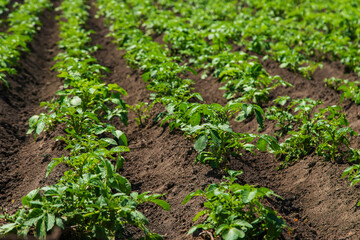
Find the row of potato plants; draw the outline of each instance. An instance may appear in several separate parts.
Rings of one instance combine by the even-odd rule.
[[[126,50],[125,58],[131,67],[141,69],[143,73],[143,80],[148,83],[148,89],[152,91],[152,99],[165,105],[166,112],[162,116],[162,123],[167,122],[171,129],[181,129],[189,137],[195,140],[194,147],[198,154],[196,161],[208,163],[214,167],[219,167],[226,164],[230,155],[236,155],[243,149],[253,151],[256,147],[262,150],[266,150],[268,146],[276,147],[276,141],[269,136],[265,135],[260,136],[253,134],[233,132],[228,121],[234,115],[241,111],[245,114],[255,113],[260,124],[263,120],[262,110],[259,106],[242,103],[230,103],[223,107],[218,104],[203,104],[197,102],[202,100],[200,94],[192,92],[191,86],[192,81],[188,79],[183,79],[178,76],[186,71],[193,71],[185,64],[179,64],[180,60],[177,56],[171,56],[168,48],[153,41],[139,29],[141,21],[136,15],[137,8],[131,8],[128,3],[112,0],[98,0],[97,4],[99,11],[98,15],[105,15],[105,21],[111,31],[110,35],[114,38],[121,48]],[[266,188],[259,188],[247,185],[241,185],[234,182],[236,178],[241,172],[228,170],[229,175],[223,183],[210,185],[205,191],[200,190],[190,194],[182,203],[186,204],[193,196],[201,196],[208,200],[205,204],[206,210],[199,212],[194,220],[203,215],[207,216],[206,220],[190,229],[189,234],[200,228],[204,231],[213,231],[214,236],[222,236],[224,240],[260,237],[266,237],[270,239],[276,239],[281,233],[285,223],[272,208],[264,206],[260,200],[265,197],[276,196],[273,191]],[[256,138],[260,138],[256,146],[249,143]]]
[[[169,211],[169,204],[160,198],[164,194],[156,194],[131,192],[131,184],[127,179],[115,172],[122,167],[124,160],[121,154],[129,150],[126,137],[123,132],[110,123],[113,118],[118,117],[124,125],[127,125],[127,111],[125,103],[121,98],[127,92],[115,84],[105,84],[101,81],[102,73],[108,69],[98,64],[91,55],[98,47],[89,45],[91,40],[90,35],[93,31],[84,29],[88,15],[89,6],[85,0],[64,0],[59,8],[63,13],[59,16],[60,34],[61,39],[58,44],[63,51],[57,55],[54,67],[64,81],[64,89],[57,92],[57,97],[51,101],[40,104],[48,109],[47,113],[32,116],[29,122],[30,127],[28,133],[34,133],[35,138],[44,131],[54,129],[59,126],[65,126],[64,135],[56,137],[57,141],[62,141],[69,154],[53,159],[48,165],[46,176],[59,164],[67,165],[68,169],[58,183],[53,185],[34,190],[22,198],[23,207],[14,214],[10,216],[6,214],[2,216],[8,223],[0,227],[0,236],[13,233],[25,238],[30,231],[40,239],[46,239],[46,234],[56,226],[63,229],[70,227],[81,235],[81,239],[114,239],[118,237],[126,239],[126,225],[132,225],[142,230],[145,235],[144,239],[161,239],[160,235],[150,232],[147,228],[148,220],[137,208],[139,204],[146,202],[152,202]]]
[[[359,29],[356,24],[357,8],[356,3],[342,4],[342,2],[331,3],[327,1],[304,2],[300,4],[296,1],[264,1],[260,0],[238,1],[206,1],[196,0],[185,2],[180,1],[158,0],[158,4],[167,9],[171,9],[176,13],[189,19],[189,23],[196,27],[199,31],[211,29],[215,38],[229,39],[246,48],[257,53],[266,55],[281,63],[280,67],[286,67],[302,73],[306,77],[310,79],[317,67],[321,67],[321,63],[316,61],[322,61],[325,56],[333,60],[339,60],[353,71],[359,72],[357,44],[359,40]]]
[[[231,50],[230,46],[226,47],[226,43],[230,40],[236,40],[237,31],[233,30],[236,20],[237,12],[247,10],[244,6],[233,7],[239,2],[232,1],[220,2],[216,0],[203,2],[196,0],[185,3],[181,1],[158,0],[156,7],[146,0],[132,0],[137,9],[136,13],[141,17],[148,16],[144,24],[147,28],[148,32],[155,31],[159,34],[164,33],[164,41],[168,43],[182,54],[190,58],[196,55],[197,51],[191,50],[199,46],[206,47],[200,55],[200,61],[206,59],[206,54],[224,48],[228,60],[222,63],[221,54],[213,56],[217,67],[215,73],[222,71],[218,76],[222,77],[228,73],[231,77],[240,78],[233,71],[234,62],[244,64],[244,59],[233,57],[240,54],[249,58],[247,54],[239,52],[229,54],[226,50]],[[276,121],[281,130],[277,134],[277,138],[290,133],[290,137],[280,144],[280,147],[272,151],[278,158],[283,160],[282,167],[295,159],[301,158],[314,152],[326,159],[336,161],[340,159],[350,161],[353,165],[345,170],[343,177],[348,176],[352,185],[360,180],[358,150],[350,147],[350,139],[357,134],[350,126],[339,105],[321,109],[317,112],[312,110],[321,103],[310,99],[290,99],[287,95],[274,100],[275,106],[269,108],[266,114],[266,119]],[[343,97],[348,98],[359,104],[358,82],[349,82],[345,80],[332,78],[324,80],[328,85],[343,92]],[[255,9],[272,13],[274,9],[283,8],[282,3],[266,3],[260,0]],[[234,93],[241,90],[252,91],[247,85],[244,89],[241,82],[237,81],[236,87],[232,86]],[[342,31],[346,31],[346,26],[338,27],[339,22],[332,23],[332,29],[337,32],[331,34],[337,34]],[[348,17],[347,11],[353,11],[355,6],[338,9],[342,17]],[[315,70],[309,64],[309,68],[297,68],[305,75],[310,77],[309,72]],[[256,49],[262,46],[252,43],[250,50],[259,53],[264,53]],[[307,11],[309,19],[313,19],[309,14],[309,5],[303,4],[301,11]],[[323,2],[313,8],[317,9],[325,9],[328,3]],[[206,44],[203,38],[211,39],[212,45]],[[227,90],[224,96],[228,99],[228,85],[221,89]],[[246,4],[255,6],[255,1],[250,1]],[[252,73],[253,80],[260,82]],[[205,69],[209,66],[213,67],[212,63],[205,65]],[[249,67],[241,70],[243,75]],[[296,61],[290,60],[294,64],[300,65]],[[261,73],[261,67],[251,63],[257,67]],[[180,14],[184,19],[179,18],[176,14]],[[144,5],[139,10],[140,2]],[[160,6],[164,10],[157,10]],[[281,31],[288,31],[284,27]],[[199,60],[192,61],[199,64]],[[258,97],[265,96],[258,93]],[[284,6],[290,6],[287,2]],[[332,18],[326,18],[327,22]],[[346,20],[340,18],[340,22]],[[299,127],[295,131],[295,125]],[[285,34],[284,39],[289,37]],[[345,34],[346,39],[349,34]]]
[[[258,104],[262,104],[268,102],[268,95],[270,91],[281,85],[290,87],[290,83],[285,82],[278,76],[270,76],[263,68],[255,56],[250,56],[243,52],[231,52],[231,45],[227,44],[227,40],[212,37],[213,33],[210,31],[199,31],[188,23],[188,18],[177,17],[173,11],[159,9],[151,3],[153,1],[141,0],[132,0],[127,2],[132,5],[137,18],[143,20],[142,26],[145,28],[148,35],[154,32],[159,35],[163,34],[164,42],[170,45],[172,54],[184,57],[196,69],[205,69],[206,71],[201,77],[206,77],[209,71],[213,72],[214,77],[226,84],[220,89],[225,90],[224,96],[227,100],[237,102],[244,102]],[[213,41],[205,41],[210,38]]]
[[[132,4],[136,16],[143,21],[147,34],[154,32],[160,34],[164,33],[163,38],[165,42],[171,45],[173,54],[178,54],[190,58],[190,62],[201,68],[212,67],[220,78],[231,76],[224,88],[228,91],[223,96],[229,100],[233,100],[229,95],[235,96],[240,92],[246,92],[245,96],[256,93],[251,99],[258,98],[254,103],[266,102],[270,88],[262,91],[253,91],[247,82],[251,81],[260,85],[266,86],[265,81],[270,78],[260,64],[246,61],[251,58],[243,52],[228,52],[232,47],[226,47],[226,38],[220,38],[214,41],[215,37],[209,37],[214,33],[207,28],[203,28],[201,32],[192,27],[190,23],[196,23],[202,26],[206,25],[204,18],[198,16],[191,4],[181,4],[181,10],[188,14],[188,18],[180,18],[173,12],[169,10],[161,10],[150,1],[142,0],[131,0],[127,3]],[[284,110],[287,97],[283,97],[273,100],[277,104],[281,103],[284,109],[276,106],[269,108],[266,119],[278,121],[276,125],[281,126],[280,136],[290,133],[291,137],[281,144],[279,148],[272,150],[277,157],[284,160],[284,166],[292,160],[313,153],[315,147],[318,154],[334,161],[342,155],[350,154],[347,159],[353,162],[358,161],[357,151],[349,146],[350,142],[348,138],[356,134],[348,125],[346,118],[339,107],[330,107],[322,110],[314,116],[312,110],[320,103],[310,99],[301,99],[291,100],[290,109]],[[339,89],[345,90],[345,97],[350,98],[356,90],[356,83],[351,83],[351,88],[343,86]],[[220,14],[228,13],[229,7],[225,6],[219,10]],[[301,111],[294,117],[288,110]],[[303,124],[295,133],[294,124]],[[237,98],[238,102],[244,102],[250,98]],[[347,151],[339,152],[343,144],[347,147]],[[206,9],[214,11],[214,6],[210,4]],[[165,1],[159,1],[160,5],[168,7]],[[309,141],[311,135],[317,136],[316,140]],[[204,38],[212,39],[212,44],[207,43]],[[335,116],[341,116],[342,121],[336,121]],[[212,61],[208,63],[206,59],[211,56]],[[232,85],[232,93],[227,87]],[[278,84],[286,84],[279,80]],[[184,111],[179,115],[187,115]],[[313,116],[312,121],[308,116]],[[209,22],[215,22],[211,18]],[[303,114],[306,108],[307,114]],[[251,73],[247,75],[250,69]]]
[[[7,21],[9,23],[9,27],[6,33],[4,32],[0,32],[0,84],[5,84],[8,88],[9,86],[7,79],[7,75],[16,73],[15,65],[19,61],[21,52],[29,50],[27,44],[31,42],[38,29],[41,24],[39,16],[45,9],[51,6],[50,0],[25,0],[23,4],[15,2],[13,6],[14,10],[9,15]],[[5,7],[7,3],[5,0],[2,5]]]

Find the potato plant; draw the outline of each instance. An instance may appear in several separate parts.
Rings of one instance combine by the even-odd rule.
[[[280,96],[272,101],[276,104],[268,108],[265,117],[266,119],[276,121],[276,126],[280,128],[276,135],[280,137],[295,129],[295,126],[301,124],[305,120],[310,122],[313,112],[314,108],[323,103],[320,101],[316,101],[312,99],[308,98],[300,99],[292,99],[287,96]]]
[[[205,210],[198,212],[192,221],[197,221],[200,217],[205,216],[206,218],[204,221],[194,226],[189,230],[188,235],[192,234],[197,230],[205,231],[212,236],[220,236],[225,240],[250,239],[278,239],[282,231],[286,226],[285,220],[278,216],[277,212],[271,208],[264,205],[261,201],[263,198],[272,196],[279,197],[274,192],[264,187],[260,188],[249,185],[241,185],[235,182],[237,178],[243,172],[228,170],[229,177],[224,177],[225,181],[219,184],[215,183],[210,185],[204,190],[198,190],[189,194],[183,201],[183,205],[187,203],[193,198],[198,196],[205,199],[204,206]]]
[[[329,79],[324,79],[324,81],[328,86],[333,88],[338,91],[342,92],[342,98],[346,98],[349,99],[357,104],[360,104],[360,95],[359,91],[360,87],[360,82],[358,81],[351,82],[347,80],[339,79],[333,77]]]
[[[280,159],[284,160],[283,166],[296,159],[300,159],[314,152],[319,156],[324,157],[324,159],[334,161],[339,161],[343,158],[350,159],[355,156],[356,152],[350,146],[350,141],[353,136],[358,135],[349,125],[349,123],[346,118],[345,114],[341,112],[341,106],[331,106],[324,109],[319,109],[319,112],[315,113],[312,119],[309,120],[305,118],[302,119],[302,124],[297,131],[290,131],[289,133],[292,137],[287,138],[284,143],[281,143],[279,151],[275,151],[275,153]]]
[[[58,184],[53,185],[34,190],[22,198],[23,208],[17,211],[17,213],[11,216],[3,216],[8,223],[0,227],[0,235],[16,232],[20,237],[26,237],[28,233],[33,233],[38,239],[46,239],[46,233],[50,231],[56,226],[62,228],[71,227],[82,234],[82,239],[115,239],[115,237],[126,238],[125,231],[125,225],[132,225],[139,228],[144,231],[147,239],[162,239],[159,235],[150,232],[146,227],[148,221],[143,214],[136,209],[139,204],[146,202],[154,202],[169,211],[169,204],[163,200],[159,199],[162,195],[160,194],[155,194],[131,192],[131,186],[127,179],[114,172],[114,168],[108,159],[99,159],[100,163],[95,166],[91,172],[73,175],[68,173],[62,178]]]

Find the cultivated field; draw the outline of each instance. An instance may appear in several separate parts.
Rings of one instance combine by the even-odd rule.
[[[88,0],[0,0],[0,239],[17,239],[14,236],[44,239],[223,239],[360,239],[360,190],[357,184],[360,180],[360,94],[359,90],[360,58],[360,2],[352,0],[273,0],[208,1],[200,0]]]

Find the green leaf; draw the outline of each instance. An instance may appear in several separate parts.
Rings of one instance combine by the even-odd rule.
[[[227,224],[222,224],[216,229],[215,233],[216,235],[220,235],[221,233],[227,229],[228,229],[231,227]]]
[[[201,134],[195,142],[194,145],[195,150],[199,152],[203,151],[206,147],[208,142],[208,136],[204,134]]]
[[[43,211],[43,210],[39,208],[35,208],[31,210],[30,209],[30,214],[28,216],[29,219],[34,218],[36,218],[42,216],[44,212]]]
[[[10,224],[5,224],[0,227],[0,230],[4,230],[3,232],[1,231],[0,232],[4,233],[4,235],[5,235],[9,233],[17,227],[17,224],[15,223],[8,223]]]
[[[125,161],[125,158],[123,156],[119,156],[117,159],[116,165],[115,166],[115,170],[116,172],[124,167],[123,166],[123,165]]]
[[[47,220],[46,227],[47,225],[46,231],[49,231],[54,227],[55,223],[55,215],[51,213],[48,213],[47,216]]]
[[[126,135],[124,134],[125,133],[119,130],[115,130],[113,133],[114,136],[119,140],[120,144],[120,145],[127,146],[128,144]]]
[[[252,191],[248,189],[247,189],[243,191],[242,194],[242,199],[244,203],[248,203],[252,201],[256,196],[256,191],[257,191],[256,189]]]
[[[46,125],[44,121],[42,120],[39,122],[38,122],[35,133],[37,134],[35,135],[39,135],[44,129]]]
[[[219,124],[218,127],[220,130],[227,132],[233,132],[233,131],[229,125],[227,124]]]
[[[264,124],[264,120],[263,116],[264,113],[261,108],[261,112],[259,109],[256,108],[254,109],[255,113],[256,119],[258,123],[262,128]]]
[[[196,191],[189,194],[185,197],[182,203],[182,205],[184,205],[191,199],[196,196],[200,196],[205,193],[204,192],[203,190],[196,190]]]
[[[204,226],[201,224],[197,224],[199,225],[196,225],[191,228],[189,229],[191,230],[189,230],[187,235],[190,235],[194,233],[197,229],[200,229]]]
[[[38,221],[36,225],[36,236],[41,240],[45,240],[46,238],[46,228],[44,219],[42,219]]]
[[[151,199],[150,201],[154,203],[155,203],[161,207],[165,210],[168,211],[170,210],[170,206],[169,203],[163,200],[159,199]]]
[[[116,180],[117,179],[121,192],[128,194],[130,194],[131,190],[131,185],[129,181],[124,177],[119,175],[118,173],[116,176]]]
[[[240,230],[236,228],[233,227],[229,229],[224,231],[222,235],[223,239],[226,240],[236,240],[242,238],[246,237],[245,236],[245,235],[244,231]]]
[[[123,146],[118,146],[111,148],[111,151],[117,153],[128,152],[130,151],[129,147]]]
[[[232,224],[232,225],[242,227],[252,228],[253,226],[249,223],[246,221],[239,219],[235,220]]]
[[[191,67],[187,67],[186,70],[187,70],[195,75],[197,75],[197,72],[193,69]]]
[[[262,138],[260,138],[257,143],[257,148],[262,151],[265,152],[266,152],[268,143],[267,142],[267,141]]]
[[[210,135],[212,140],[215,144],[218,148],[221,144],[221,140],[219,135],[217,131],[213,130],[210,130]]]
[[[61,163],[55,160],[53,160],[48,164],[46,174],[47,175],[44,177],[48,177],[51,172],[56,166],[60,164]]]
[[[147,72],[141,75],[142,79],[145,83],[150,79],[150,72]]]
[[[55,220],[57,226],[61,228],[61,229],[65,229],[64,228],[63,220],[60,218],[56,218],[56,222]]]
[[[135,221],[137,223],[141,223],[147,225],[148,225],[148,221],[146,217],[140,212],[136,210],[131,212],[130,211],[130,216],[131,220]]]
[[[76,96],[70,101],[70,104],[73,106],[77,106],[81,105],[82,101],[80,97]]]
[[[197,112],[193,114],[192,115],[190,118],[189,123],[193,126],[199,125],[201,122],[201,114]]]
[[[127,95],[127,92],[122,88],[116,84],[109,84],[107,85],[109,90],[111,91],[112,90],[116,91],[125,96]]]
[[[193,219],[194,222],[198,220],[199,217],[203,216],[203,215],[208,213],[210,211],[206,210],[205,210],[198,212],[194,218]]]
[[[29,126],[31,127],[35,126],[36,122],[38,121],[39,117],[38,115],[36,115],[32,116],[29,120]]]
[[[106,142],[112,145],[117,145],[117,143],[114,139],[110,138],[102,138],[101,140]]]

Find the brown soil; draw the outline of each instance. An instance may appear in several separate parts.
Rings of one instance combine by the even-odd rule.
[[[62,83],[50,69],[54,63],[52,59],[59,52],[56,46],[58,30],[54,12],[46,11],[42,19],[44,25],[31,45],[31,53],[23,55],[18,68],[18,74],[9,78],[11,89],[1,88],[0,105],[0,148],[0,206],[13,211],[19,206],[21,197],[35,188],[55,182],[61,175],[64,168],[59,167],[48,180],[44,178],[45,169],[50,159],[67,153],[52,139],[60,132],[45,134],[34,141],[33,137],[26,135],[27,121],[32,115],[40,113],[43,109],[39,107],[39,102],[51,99]],[[360,239],[359,209],[356,205],[360,195],[360,189],[356,187],[349,187],[349,182],[340,178],[343,170],[349,165],[327,162],[312,155],[300,160],[283,170],[276,170],[280,163],[271,155],[265,153],[249,154],[245,152],[241,158],[231,160],[231,169],[243,170],[244,174],[240,176],[240,182],[269,187],[284,199],[269,199],[265,201],[282,215],[292,230],[284,230],[282,239]],[[134,191],[142,192],[167,193],[164,198],[170,203],[171,210],[167,212],[150,204],[142,206],[142,210],[150,221],[150,229],[170,240],[177,239],[203,239],[198,236],[186,236],[187,231],[193,224],[192,219],[198,211],[202,209],[201,199],[195,199],[184,206],[180,204],[185,196],[196,189],[205,188],[208,184],[221,181],[222,174],[213,170],[207,166],[193,164],[196,154],[190,141],[185,139],[181,132],[170,132],[166,125],[162,127],[152,121],[153,117],[164,108],[157,105],[152,110],[150,120],[143,128],[137,127],[133,113],[129,113],[129,125],[115,124],[126,133],[131,151],[125,155],[127,161],[120,173],[128,178],[132,184]],[[104,38],[108,31],[103,24],[103,20],[93,18],[96,8],[92,7],[88,27],[97,31],[92,36],[94,44],[101,44],[103,48],[94,54],[101,65],[108,67],[111,71],[104,80],[108,83],[116,83],[129,93],[125,100],[131,106],[139,101],[149,102],[149,92],[141,79],[141,72],[127,68],[123,54],[109,38]],[[278,88],[270,94],[272,99],[281,95],[288,95],[292,97],[307,97],[324,100],[324,106],[339,104],[340,94],[324,85],[323,78],[332,76],[359,80],[354,74],[346,74],[342,65],[338,63],[325,63],[323,69],[316,72],[313,80],[306,80],[299,75],[280,68],[278,63],[268,60],[262,63],[270,75],[279,75],[285,80],[293,84],[293,88]],[[194,86],[196,91],[201,93],[206,103],[227,104],[222,97],[223,92],[217,89],[221,84],[211,77],[202,80],[200,74],[188,76],[196,82]],[[359,132],[359,107],[345,100],[342,105],[345,109],[352,127]],[[234,131],[242,131],[257,132],[257,123],[253,120],[245,123],[232,122]],[[273,124],[269,123],[263,133],[270,133],[274,131]],[[135,231],[130,231],[136,239],[139,233]],[[353,146],[359,148],[359,139]],[[161,37],[155,41],[162,42]]]

